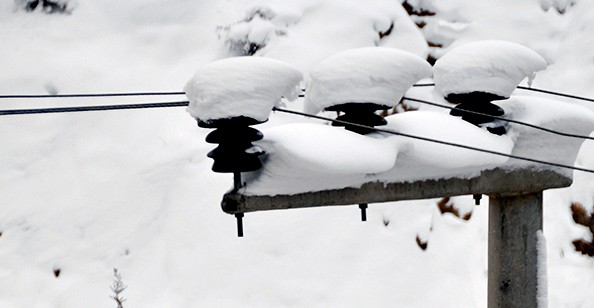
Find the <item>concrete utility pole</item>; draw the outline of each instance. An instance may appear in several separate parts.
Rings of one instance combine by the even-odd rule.
[[[248,212],[296,208],[324,206],[365,204],[379,202],[435,198],[446,196],[486,194],[490,196],[488,252],[488,304],[489,308],[538,307],[546,293],[546,281],[541,281],[539,266],[545,267],[544,253],[539,253],[538,241],[538,232],[543,229],[542,194],[545,189],[571,186],[572,178],[565,172],[555,169],[524,168],[512,170],[496,169],[483,171],[476,177],[465,179],[455,178],[409,182],[386,183],[372,182],[363,184],[360,188],[347,188],[288,195],[263,196],[248,194],[243,194],[243,190],[229,192],[223,197],[222,206],[225,212],[236,215]]]
[[[539,260],[538,231],[542,231],[543,221],[542,190],[541,192],[506,196],[490,195],[489,208],[488,257],[488,307],[538,307],[539,297],[546,294],[546,284],[539,285],[539,270],[539,266],[545,266],[545,260]]]

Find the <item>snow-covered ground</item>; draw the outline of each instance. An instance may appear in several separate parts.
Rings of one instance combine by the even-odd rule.
[[[0,117],[0,307],[117,307],[110,290],[114,268],[118,269],[127,285],[125,307],[486,307],[486,277],[487,203],[475,208],[471,197],[457,197],[450,200],[463,213],[473,212],[468,222],[438,211],[434,200],[369,205],[368,223],[360,223],[357,206],[254,213],[245,215],[245,238],[235,237],[235,220],[220,210],[220,199],[233,183],[230,175],[210,172],[212,161],[205,156],[214,146],[203,141],[209,130],[199,129],[184,108]],[[437,12],[435,16],[409,18],[397,1],[313,0],[283,1],[167,1],[163,0],[79,1],[70,16],[15,11],[13,1],[0,1],[0,94],[138,91],[180,91],[199,67],[218,58],[249,52],[252,43],[256,54],[287,61],[306,73],[322,59],[341,50],[369,46],[400,47],[423,57],[480,39],[501,39],[520,43],[533,49],[546,59],[550,67],[538,73],[532,86],[594,97],[594,3],[587,0],[566,1],[558,0],[431,0],[409,1]],[[577,238],[592,239],[587,229],[573,222],[569,207],[573,201],[583,203],[591,212],[594,201],[594,175],[575,172],[573,187],[545,192],[545,235],[547,246],[549,307],[594,307],[594,259],[577,253],[571,242]],[[138,98],[0,100],[0,109],[51,106],[105,104],[184,99],[180,97]],[[594,141],[584,143],[575,165],[594,170]],[[264,128],[292,122],[315,122],[274,112]],[[440,96],[426,87],[409,91],[409,96],[437,100]],[[594,104],[555,98],[559,103],[578,104],[594,111]],[[444,45],[444,49],[429,47],[423,38]],[[421,18],[427,23],[420,31],[413,23]],[[416,238],[428,243],[425,251],[418,246]],[[300,110],[302,100],[288,106]],[[518,89],[514,94],[537,95]]]

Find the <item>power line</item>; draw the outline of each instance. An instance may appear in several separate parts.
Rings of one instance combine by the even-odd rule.
[[[85,93],[63,94],[27,94],[5,95],[0,95],[0,99],[10,99],[33,98],[69,98],[92,97],[110,97],[133,96],[158,96],[181,95],[185,95],[185,92],[166,91],[164,92],[128,92],[106,93]],[[412,87],[421,87],[434,86],[434,84],[416,84]],[[305,91],[304,89],[301,90]]]
[[[594,138],[589,136],[580,135],[562,132],[557,131],[543,127],[528,123],[507,118],[487,114],[463,109],[455,109],[460,110],[465,113],[468,113],[476,115],[484,116],[503,121],[517,124],[548,132],[554,134],[567,137],[583,139],[594,140]],[[406,100],[434,106],[447,109],[453,110],[456,108],[453,107],[436,103],[418,99],[406,97],[403,97],[403,100]]]
[[[570,94],[559,92],[536,88],[523,86],[517,86],[517,90],[518,89],[537,92],[558,96],[580,100],[592,102],[594,102],[594,99]],[[425,84],[416,84],[412,86],[414,87],[424,87],[435,86],[435,84],[433,83],[429,83]]]
[[[35,98],[71,98],[94,97],[112,97],[135,96],[158,96],[181,95],[185,95],[185,92],[179,92],[172,91],[168,92],[130,92],[108,93],[85,93],[63,94],[27,94],[5,95],[0,95],[0,99],[12,99]],[[434,84],[416,84],[412,87],[423,87],[434,86]],[[299,96],[303,98],[303,94]],[[301,90],[305,91],[304,89]]]
[[[177,101],[173,102],[161,102],[155,103],[133,104],[104,105],[92,106],[61,107],[53,108],[23,109],[0,110],[0,116],[5,115],[43,114],[48,113],[60,113],[75,112],[98,111],[119,110],[132,109],[160,108],[179,107],[186,107],[190,103],[187,101]],[[590,140],[594,140],[593,137],[586,136],[556,131],[532,124],[506,118],[495,116],[473,111],[464,110],[464,112],[489,117],[500,120],[525,126],[544,131],[554,134],[569,137]],[[414,98],[404,97],[403,99],[448,109],[455,109],[452,107]]]
[[[288,113],[342,124],[359,127],[415,139],[457,147],[516,159],[558,167],[580,171],[594,173],[594,170],[560,164],[529,158],[512,155],[465,145],[434,139],[396,132],[391,130],[368,126],[330,118],[290,110],[274,107],[273,111]],[[137,104],[113,105],[87,106],[50,108],[30,109],[0,110],[0,115],[36,114],[51,113],[77,112],[134,109],[159,108],[178,107],[184,107],[189,105],[189,101],[176,101],[172,102],[164,102]]]
[[[12,99],[35,98],[71,98],[94,97],[114,97],[137,96],[158,96],[181,95],[185,95],[185,92],[176,92],[173,91],[169,92],[130,92],[108,93],[85,93],[63,94],[27,94],[5,95],[0,95],[0,99]],[[412,87],[419,87],[434,86],[434,84],[416,84]],[[300,98],[304,96],[303,94],[300,94]],[[302,92],[305,92],[305,89],[302,89]]]
[[[542,164],[552,166],[585,172],[594,173],[594,170],[588,169],[567,165],[544,161],[531,158],[523,157],[474,147],[461,144],[444,141],[430,138],[407,134],[385,129],[363,125],[316,115],[309,114],[291,110],[274,107],[273,111],[282,112],[292,114],[328,121],[345,125],[354,126],[361,128],[370,129],[376,131],[405,137],[430,142],[456,147],[462,148],[495,155]]]
[[[180,95],[185,95],[185,92],[173,91],[168,92],[131,92],[109,93],[90,93],[68,94],[59,94],[51,95],[53,94],[30,95],[26,94],[8,95],[0,95],[0,99],[9,99],[32,98],[66,98],[89,97],[111,97],[134,96],[157,96]],[[594,99],[570,94],[542,89],[522,86],[517,86],[518,89],[537,92],[580,100],[594,102]],[[424,83],[420,84],[414,84],[413,87],[430,87],[436,85],[433,83]]]
[[[32,114],[55,113],[73,112],[96,111],[118,110],[129,109],[162,108],[167,107],[183,107],[188,105],[189,101],[178,101],[176,102],[162,102],[156,103],[134,104],[103,105],[95,106],[60,107],[54,108],[24,109],[0,110],[0,115],[15,115]],[[490,115],[474,111],[464,110],[467,113],[489,117],[503,121],[522,125],[543,131],[558,135],[563,136],[588,140],[594,140],[593,137],[567,133],[553,130],[532,124],[515,120],[497,116]],[[415,98],[403,97],[402,99],[452,110],[456,108]],[[151,92],[156,95],[172,92]],[[134,95],[139,93],[119,93],[122,94]],[[112,93],[103,95],[117,95]],[[101,95],[99,94],[87,94],[90,95]],[[425,84],[421,84],[423,87]],[[426,84],[428,86],[431,84]]]
[[[0,95],[0,99],[9,99],[32,98],[69,98],[92,97],[111,97],[134,96],[157,96],[180,95],[185,95],[185,92],[123,92],[121,93],[93,93],[71,94],[57,94],[53,95],[49,94],[39,95]]]
[[[580,100],[592,102],[594,102],[594,99],[578,96],[565,93],[556,92],[542,89],[528,87],[522,86],[518,86],[517,89],[527,90],[531,91],[544,93],[548,94],[553,95],[570,98]]]
[[[54,113],[76,112],[97,111],[117,110],[132,109],[158,108],[177,107],[189,106],[189,101],[175,101],[173,102],[160,102],[154,103],[132,104],[108,105],[89,106],[67,107],[49,108],[27,109],[0,110],[0,116],[5,115],[39,114]]]

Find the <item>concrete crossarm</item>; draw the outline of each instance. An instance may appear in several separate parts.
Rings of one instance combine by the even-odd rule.
[[[317,191],[287,195],[243,195],[240,190],[236,192],[230,192],[224,195],[222,203],[222,210],[230,214],[259,211],[324,206],[345,205],[434,198],[446,196],[481,194],[496,196],[522,195],[539,192],[548,189],[566,187],[572,185],[572,178],[568,173],[557,169],[539,169],[529,167],[521,169],[507,170],[498,168],[481,172],[478,176],[470,178],[454,178],[392,183],[370,182],[364,184],[359,188],[346,188]]]

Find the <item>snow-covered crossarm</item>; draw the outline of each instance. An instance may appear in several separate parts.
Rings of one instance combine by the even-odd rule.
[[[326,205],[340,205],[438,197],[446,195],[520,193],[571,185],[572,170],[553,167],[506,157],[508,155],[530,158],[553,163],[572,166],[584,140],[556,135],[516,124],[509,125],[507,134],[498,136],[460,119],[446,114],[427,111],[417,111],[397,114],[387,117],[388,123],[384,128],[397,132],[479,148],[503,154],[496,155],[378,132],[364,136],[322,124],[296,123],[272,127],[264,131],[266,138],[256,143],[268,153],[263,158],[263,169],[245,174],[245,186],[239,191],[226,195],[223,201],[223,209],[229,213]],[[594,129],[594,113],[582,107],[531,97],[513,97],[500,103],[509,118],[576,134],[589,135]]]
[[[543,227],[543,190],[566,187],[572,185],[572,170],[519,160],[525,157],[567,166],[572,165],[584,140],[557,135],[510,123],[503,135],[492,134],[485,129],[446,114],[417,111],[389,116],[387,128],[401,132],[413,131],[436,140],[447,140],[488,149],[499,154],[475,153],[468,149],[450,148],[446,145],[429,143],[425,140],[407,139],[403,136],[391,136],[385,131],[369,134],[364,136],[322,125],[296,124],[275,127],[260,144],[269,151],[262,170],[248,174],[244,187],[225,194],[222,201],[222,210],[237,217],[238,235],[242,235],[242,218],[246,212],[326,206],[358,204],[364,222],[368,203],[421,199],[460,195],[489,196],[488,253],[488,301],[490,307],[538,307],[547,291],[542,276],[542,268],[545,258],[540,245]],[[594,114],[587,109],[561,103],[523,97],[514,97],[501,103],[507,117],[555,130],[563,128],[564,132],[586,135],[594,131]],[[291,127],[310,128],[300,130],[298,136]],[[505,154],[511,152],[512,159],[506,159]]]
[[[368,203],[436,198],[446,196],[485,194],[490,195],[500,195],[536,192],[548,189],[566,187],[572,184],[572,177],[551,169],[527,168],[509,170],[497,169],[480,171],[476,176],[468,178],[453,178],[406,181],[391,183],[383,183],[378,181],[365,183],[356,189],[352,187],[337,189],[331,189],[293,194],[263,195],[250,195],[240,192],[230,192],[224,195],[222,203],[222,209],[229,214],[274,210],[326,206],[349,205]]]
[[[382,49],[365,49],[346,52],[331,58],[311,74],[306,99],[306,109],[346,112],[330,123],[343,125],[347,130],[336,129],[326,124],[296,123],[273,126],[263,131],[264,135],[245,129],[244,136],[255,143],[260,152],[254,155],[249,142],[235,142],[233,133],[209,135],[207,142],[226,140],[230,143],[217,149],[238,148],[226,157],[225,167],[235,166],[231,169],[222,169],[215,156],[213,170],[221,172],[234,171],[235,177],[234,188],[223,196],[222,210],[237,217],[238,236],[243,236],[243,218],[245,213],[270,210],[358,204],[365,222],[368,203],[434,198],[446,196],[473,195],[478,202],[483,194],[489,195],[488,302],[492,307],[538,307],[547,288],[535,282],[541,280],[539,266],[545,259],[537,244],[543,228],[543,190],[570,186],[573,181],[573,165],[584,139],[555,134],[518,124],[524,122],[551,130],[582,136],[589,135],[594,129],[594,113],[588,109],[553,101],[510,95],[520,81],[546,65],[540,56],[525,47],[499,42],[467,46],[459,55],[456,50],[437,67],[436,86],[445,99],[458,104],[450,114],[425,111],[399,113],[380,119],[375,110],[394,105],[411,85],[428,73],[426,63],[409,55]],[[274,104],[250,103],[262,111],[262,122]],[[243,112],[252,112],[251,107],[240,106],[240,113],[226,116],[244,118]],[[197,117],[200,125],[206,127],[221,120],[211,118],[205,121]],[[236,161],[244,161],[244,156],[252,156],[253,164],[234,165]],[[470,114],[468,110],[484,113],[478,116]],[[448,58],[457,65],[448,68]],[[471,59],[470,63],[459,63],[460,59]],[[245,144],[237,148],[234,143]]]

